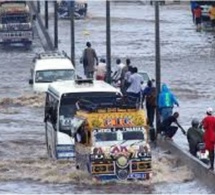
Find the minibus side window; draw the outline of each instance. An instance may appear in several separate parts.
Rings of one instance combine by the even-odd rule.
[[[50,121],[50,108],[51,110],[50,105],[50,98],[49,100],[50,94],[47,93],[46,96],[45,109],[45,113],[44,122]]]
[[[57,122],[58,107],[58,102],[55,98],[54,101],[52,103],[52,110],[51,117],[51,121],[55,126]]]
[[[59,101],[58,103],[58,100],[49,94],[47,94],[46,98],[45,113],[45,117],[44,121],[46,122],[47,121],[51,122],[54,125],[56,125],[57,121],[58,105]]]

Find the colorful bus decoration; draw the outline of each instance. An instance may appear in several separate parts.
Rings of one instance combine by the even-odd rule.
[[[76,164],[79,169],[88,171],[93,177],[102,180],[136,180],[138,179],[143,180],[150,179],[152,174],[151,155],[151,150],[149,145],[148,128],[146,121],[146,116],[144,110],[140,110],[135,108],[131,109],[125,109],[103,109],[91,112],[81,110],[77,112],[76,117],[82,119],[83,123],[78,129],[76,133],[75,145],[76,151]]]

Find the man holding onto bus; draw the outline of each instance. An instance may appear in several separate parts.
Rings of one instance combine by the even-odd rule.
[[[194,10],[193,13],[194,11],[194,15],[195,19],[196,29],[197,31],[201,30],[201,25],[202,15],[202,11],[200,6],[198,5],[197,5]]]

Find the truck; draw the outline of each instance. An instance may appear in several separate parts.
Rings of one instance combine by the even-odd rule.
[[[32,22],[35,17],[31,13],[28,5],[26,1],[8,1],[2,0],[4,1],[0,1],[0,42],[4,45],[12,44],[16,43],[20,43],[27,47],[28,47],[32,44],[33,38],[33,31]]]

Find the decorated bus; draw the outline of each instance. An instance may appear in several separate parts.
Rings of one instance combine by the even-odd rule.
[[[145,111],[137,108],[135,103],[124,99],[112,99],[112,103],[103,101],[102,103],[94,103],[79,101],[78,104],[78,110],[75,117],[78,122],[76,127],[75,137],[76,165],[78,169],[85,170],[89,172],[94,178],[101,180],[134,180],[139,179],[141,180],[150,179],[152,170],[151,161],[151,151],[149,143],[149,130],[146,119]]]

